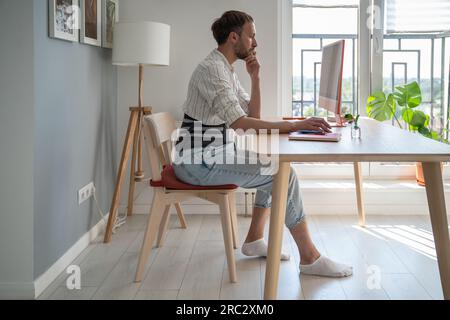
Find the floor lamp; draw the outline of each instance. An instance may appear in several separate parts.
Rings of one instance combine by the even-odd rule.
[[[115,189],[109,213],[109,217],[104,238],[105,243],[110,241],[117,216],[117,212],[120,199],[121,187],[125,177],[127,166],[131,150],[131,159],[130,180],[128,198],[128,207],[127,214],[131,216],[133,208],[133,198],[135,182],[140,181],[144,178],[144,172],[142,168],[142,148],[141,129],[143,116],[151,113],[151,107],[143,107],[143,68],[148,65],[165,66],[169,66],[170,38],[170,26],[165,24],[154,22],[143,21],[139,22],[120,22],[115,24],[114,28],[113,51],[113,64],[118,66],[139,67],[138,106],[129,108],[130,116],[119,167]]]

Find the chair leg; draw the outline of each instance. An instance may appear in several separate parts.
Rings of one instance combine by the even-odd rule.
[[[184,214],[183,213],[181,207],[179,203],[176,203],[175,206],[179,220],[180,220],[181,228],[186,229],[187,227],[187,225]]]
[[[165,205],[164,198],[162,191],[155,188],[155,193],[153,198],[152,205],[149,215],[145,235],[143,241],[138,264],[136,271],[135,278],[135,282],[141,282],[143,273],[152,248],[152,245],[156,235],[156,231],[161,221],[162,211]]]
[[[235,259],[233,247],[231,215],[230,212],[229,199],[227,194],[222,194],[219,202],[220,210],[222,225],[223,235],[227,260],[228,267],[229,271],[230,282],[237,282],[236,269]]]
[[[237,214],[235,197],[235,193],[231,193],[228,197],[229,197],[229,203],[231,219],[233,240],[233,245],[234,249],[237,249],[239,245],[238,227],[237,220]]]
[[[165,235],[167,228],[169,220],[170,215],[169,214],[170,209],[170,205],[166,205],[159,228],[156,247],[158,248],[162,247],[165,237]]]

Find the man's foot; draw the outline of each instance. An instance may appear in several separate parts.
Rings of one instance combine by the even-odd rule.
[[[306,265],[300,264],[300,272],[301,274],[321,276],[328,277],[345,277],[349,276],[353,274],[353,267],[351,266],[332,261],[332,260],[326,257],[321,255],[318,259],[311,264]]]
[[[252,242],[247,243],[243,243],[241,251],[244,255],[248,256],[252,256],[267,257],[267,255],[268,247],[266,242],[263,237],[262,239],[257,240]],[[281,253],[281,260],[285,261],[290,259],[290,255],[286,253],[282,252]]]

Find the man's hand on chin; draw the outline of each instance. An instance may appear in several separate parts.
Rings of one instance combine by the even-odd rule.
[[[253,51],[245,58],[246,66],[247,71],[252,79],[258,79],[259,77],[260,64],[257,58],[256,57],[256,51]]]

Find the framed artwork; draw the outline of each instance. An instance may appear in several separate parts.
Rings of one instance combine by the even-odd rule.
[[[113,42],[113,34],[114,24],[118,21],[119,13],[119,0],[102,0],[102,46],[105,48],[112,48]]]
[[[79,0],[49,0],[49,36],[52,38],[62,39],[64,40],[78,42],[79,40],[79,20],[80,16],[79,9]]]
[[[81,0],[80,6],[81,16],[80,41],[82,43],[88,44],[96,46],[101,46],[102,42],[101,25],[101,0]]]

